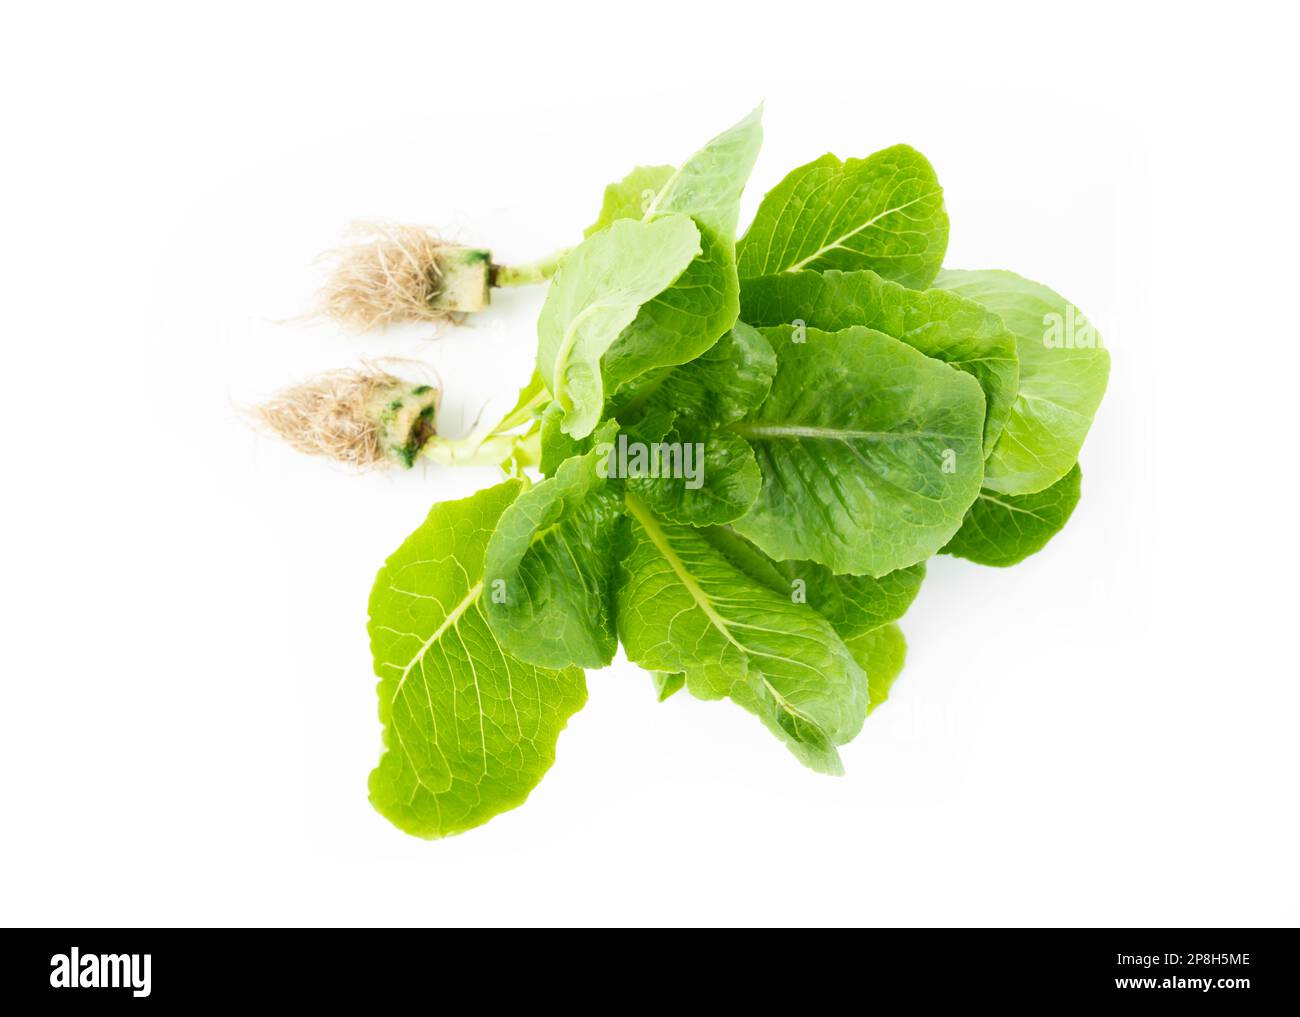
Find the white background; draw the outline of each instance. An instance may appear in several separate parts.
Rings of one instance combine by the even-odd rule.
[[[0,40],[4,475],[0,671],[0,918],[5,924],[454,923],[1259,924],[1300,922],[1296,618],[1297,410],[1295,60],[1281,5],[720,4],[234,5],[16,8]],[[291,452],[249,429],[239,410],[283,385],[370,354],[418,358],[447,383],[441,426],[454,433],[528,377],[540,293],[506,294],[478,327],[433,339],[425,328],[362,338],[301,319],[320,277],[312,259],[355,217],[427,222],[515,261],[573,242],[598,208],[602,187],[637,163],[676,162],[764,99],[767,138],[741,216],[789,169],[828,150],[850,157],[905,140],[930,156],[945,187],[952,224],[949,266],[1011,268],[1062,290],[1097,322],[1114,357],[1111,385],[1084,453],[1084,499],[1066,531],[1041,555],[1005,572],[940,558],[904,624],[911,656],[890,700],[844,752],[845,778],[806,773],[752,718],[727,703],[655,702],[646,676],[624,662],[589,676],[590,702],[560,739],[557,763],[526,805],[465,836],[428,844],[399,834],[367,804],[365,780],[381,749],[364,614],[373,572],[435,502],[486,486],[490,472],[358,476]]]

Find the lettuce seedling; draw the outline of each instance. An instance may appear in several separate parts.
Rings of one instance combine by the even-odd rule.
[[[1068,520],[1079,498],[1079,453],[1106,386],[1110,358],[1084,315],[1052,290],[1010,273],[942,271],[949,224],[936,174],[923,155],[901,144],[859,160],[827,155],[795,170],[766,195],[747,233],[737,242],[739,199],[762,140],[757,110],[679,165],[639,167],[606,189],[599,216],[573,250],[533,267],[494,268],[488,255],[440,246],[429,233],[397,233],[349,263],[353,290],[337,316],[366,324],[473,312],[494,284],[551,280],[539,321],[535,376],[504,419],[460,440],[435,434],[436,392],[377,372],[341,373],[286,392],[263,416],[297,447],[360,464],[497,463],[509,478],[464,500],[438,504],[380,570],[371,598],[369,623],[386,748],[370,780],[371,802],[399,828],[426,838],[463,832],[522,802],[553,762],[561,729],[586,700],[585,669],[605,667],[619,649],[651,674],[655,696],[728,699],[753,715],[801,762],[820,773],[842,773],[841,751],[888,695],[903,666],[907,645],[899,625],[937,552],[1004,567],[1042,549]]]

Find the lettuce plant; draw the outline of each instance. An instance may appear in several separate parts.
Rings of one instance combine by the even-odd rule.
[[[372,459],[500,463],[508,479],[467,499],[438,504],[379,571],[370,602],[370,633],[386,748],[369,781],[372,803],[400,829],[427,838],[463,832],[522,802],[553,762],[560,732],[586,699],[585,670],[607,666],[618,650],[651,673],[655,694],[730,700],[759,719],[796,758],[819,773],[842,773],[839,748],[856,736],[900,673],[907,646],[898,623],[920,589],[927,559],[940,552],[1003,567],[1037,552],[1064,526],[1080,496],[1078,455],[1105,388],[1110,359],[1085,316],[1052,290],[1008,272],[942,270],[949,225],[937,176],[923,155],[902,144],[859,160],[827,155],[793,171],[765,197],[748,231],[737,242],[738,204],[762,139],[758,110],[679,165],[639,167],[607,188],[599,215],[576,247],[522,281],[551,281],[538,324],[536,374],[506,418],[475,437],[449,440],[432,432],[430,395],[387,381],[366,388],[349,423],[375,439]]]

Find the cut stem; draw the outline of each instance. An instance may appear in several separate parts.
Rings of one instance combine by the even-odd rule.
[[[538,284],[546,281],[551,278],[570,249],[564,248],[546,257],[523,265],[511,266],[494,264],[492,268],[491,285],[499,288]]]

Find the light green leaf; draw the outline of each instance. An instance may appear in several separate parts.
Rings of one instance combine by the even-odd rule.
[[[772,686],[757,682],[734,685],[730,697],[732,701],[757,717],[771,733],[777,737],[801,763],[816,772],[839,777],[845,772],[835,743],[820,726],[807,720],[806,715],[792,708]]]
[[[431,839],[465,831],[522,802],[552,764],[559,732],[586,700],[585,677],[580,669],[547,670],[524,664],[502,651],[484,614],[481,600],[484,552],[497,521],[522,488],[513,480],[460,501],[440,503],[380,569],[370,601],[369,630],[376,671],[385,750],[369,781],[371,802],[385,817],[406,832]]]
[[[503,649],[525,663],[554,668],[572,666],[596,668],[608,665],[616,649],[612,588],[617,535],[624,522],[621,493],[596,472],[597,450],[565,460],[554,476],[521,493],[502,516],[486,549],[484,610]],[[597,431],[597,441],[607,440],[616,427],[611,423]]]
[[[657,193],[675,172],[674,166],[637,166],[621,180],[606,187],[599,217],[584,233],[584,237],[589,237],[603,229],[616,220],[626,218],[639,220],[643,218],[650,207]]]
[[[729,240],[723,241],[706,229],[700,229],[701,253],[672,285],[641,307],[633,322],[623,330],[602,360],[605,393],[611,395],[650,371],[691,361],[711,347],[736,322],[739,311],[739,282],[735,275],[734,254]]]
[[[890,623],[846,641],[856,660],[868,675],[870,701],[867,711],[868,715],[888,698],[889,692],[904,666],[907,646],[903,633],[897,624]]]
[[[987,406],[983,442],[986,457],[991,454],[1007,420],[1018,391],[1018,361],[1015,337],[996,314],[981,305],[944,290],[914,290],[887,280],[873,271],[827,272],[798,271],[746,279],[741,286],[742,319],[753,326],[773,326],[797,322],[830,332],[857,324],[876,329],[977,378],[984,392]]]
[[[661,188],[643,220],[651,223],[666,215],[689,214],[700,228],[702,253],[676,283],[645,305],[606,355],[603,365],[606,391],[612,393],[651,370],[690,362],[712,346],[736,321],[739,310],[739,285],[735,265],[734,238],[740,195],[761,146],[760,108],[690,157]]]
[[[1074,465],[1106,388],[1110,366],[1109,352],[1101,347],[1101,339],[1077,308],[1048,288],[1007,271],[943,271],[934,285],[981,304],[998,315],[1016,337],[1020,368],[1019,391],[1005,428],[986,466],[985,486],[996,493],[1020,495],[1040,491],[1064,477]]]
[[[729,242],[725,243],[704,228],[699,233],[700,254],[674,284],[644,305],[601,361],[606,394],[615,393],[648,372],[675,364],[689,363],[715,343],[733,325],[740,310],[740,284],[737,280],[735,259]]]
[[[562,430],[564,411],[558,402],[552,401],[543,410],[540,421],[540,457],[539,470],[545,476],[553,476],[563,462],[572,456],[588,451],[593,443],[590,435],[582,439],[575,439]]]
[[[1003,567],[1013,565],[1042,549],[1066,524],[1080,498],[1081,472],[1077,463],[1066,476],[1044,490],[1026,495],[1005,495],[983,490],[968,512],[960,530],[944,548],[943,552],[986,565]]]
[[[828,622],[806,605],[796,604],[738,570],[696,529],[659,522],[641,501],[629,496],[627,506],[632,518],[630,547],[620,566],[617,600],[619,633],[629,659],[648,669],[684,673],[687,688],[700,699],[728,696],[756,714],[805,762],[824,772],[840,772],[835,746],[849,741],[861,728],[867,704],[866,676]]]
[[[707,538],[733,564],[778,593],[807,603],[830,622],[840,636],[846,641],[901,618],[915,599],[925,575],[926,567],[924,561],[877,578],[865,575],[836,575],[825,567],[810,561],[775,561],[730,528],[720,527],[707,532]]]
[[[496,426],[493,430],[498,433],[528,423],[540,415],[550,399],[545,382],[535,369],[529,381],[520,391],[514,406]]]
[[[722,237],[733,238],[736,231],[739,212],[739,200],[757,157],[762,140],[761,105],[735,125],[713,139],[703,148],[690,157],[660,188],[644,217],[648,222],[665,214],[683,213],[692,216],[702,228]]]
[[[799,342],[792,327],[762,329],[776,351],[779,367],[767,400],[746,420],[728,427],[755,447],[764,483],[754,507],[733,526],[774,559],[810,559],[837,572],[881,576],[924,560],[939,550],[956,531],[979,490],[982,473],[983,394],[976,380],[882,333],[857,326],[832,333],[808,328]]]
[[[601,415],[605,396],[600,361],[623,329],[637,316],[639,308],[679,277],[700,251],[700,234],[694,223],[688,216],[672,215],[648,223],[623,219],[589,238],[568,254],[553,279],[539,319],[538,369],[565,414],[561,424],[563,431],[578,439],[591,433]]]
[[[738,245],[739,274],[743,279],[802,269],[874,270],[884,277],[920,290],[930,285],[944,258],[948,236],[948,220],[936,174],[924,155],[905,145],[898,145],[864,158],[841,161],[831,153],[795,170],[765,196],[751,226]]]
[[[651,673],[653,683],[655,688],[658,701],[663,702],[682,689],[685,683],[685,676],[681,673],[669,673],[656,671]]]

